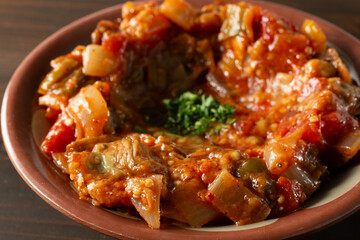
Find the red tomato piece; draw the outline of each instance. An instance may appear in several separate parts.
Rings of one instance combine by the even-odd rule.
[[[280,214],[284,214],[289,213],[295,211],[306,198],[306,196],[302,191],[300,185],[297,181],[293,179],[291,180],[285,177],[281,176],[276,182],[276,186],[279,198],[278,201],[278,206],[277,210]]]
[[[343,136],[347,134],[350,131],[356,128],[358,128],[359,124],[359,122],[347,112],[334,111],[322,117],[322,121],[321,130],[322,134],[327,142],[330,143],[334,142],[338,140]]]
[[[51,128],[41,145],[41,148],[43,152],[49,155],[51,155],[51,153],[61,152],[65,152],[66,148],[67,145],[73,141],[76,140],[75,133],[75,125],[72,120],[63,114],[62,114]]]

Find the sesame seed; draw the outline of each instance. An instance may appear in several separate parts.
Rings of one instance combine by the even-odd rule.
[[[311,116],[309,120],[311,121],[309,122],[315,122],[319,121],[319,118],[316,116]]]
[[[65,125],[69,127],[70,126],[74,124],[74,120],[70,118],[67,118],[64,123],[65,123]]]
[[[77,180],[77,182],[78,186],[82,186],[84,182],[84,180],[82,176],[80,176]]]
[[[154,185],[154,181],[151,179],[149,178],[145,180],[145,187],[149,188],[153,186]]]
[[[231,158],[234,160],[239,160],[241,158],[241,154],[237,151],[232,151],[230,154]]]
[[[133,189],[133,193],[132,197],[135,198],[140,198],[141,192],[141,188],[137,186],[136,185]]]
[[[280,195],[279,196],[277,200],[278,203],[280,204],[284,202],[285,198],[282,194]]]

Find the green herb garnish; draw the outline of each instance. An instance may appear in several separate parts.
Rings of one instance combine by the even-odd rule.
[[[212,123],[218,122],[231,124],[235,121],[234,117],[235,108],[228,104],[222,105],[210,95],[209,96],[199,93],[185,92],[177,98],[171,100],[169,99],[162,100],[168,111],[168,118],[165,127],[170,131],[176,134],[184,135],[192,133],[198,135],[200,135],[213,126]],[[223,126],[219,129],[216,129],[215,132],[218,133]]]

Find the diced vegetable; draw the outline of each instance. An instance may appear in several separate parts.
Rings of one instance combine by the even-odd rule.
[[[124,61],[124,56],[127,45],[127,40],[122,34],[118,33],[114,33],[107,36],[106,37],[103,41],[102,44],[103,49],[105,49],[105,51],[110,51],[113,55],[113,57],[119,61]]]
[[[75,152],[88,151],[92,151],[92,150],[96,144],[101,143],[107,143],[115,141],[120,139],[120,137],[109,135],[100,135],[102,136],[91,137],[79,139],[70,143],[71,144],[67,145],[66,151],[69,152]]]
[[[272,174],[281,175],[291,164],[290,160],[291,158],[294,154],[294,149],[287,144],[279,141],[271,141],[265,146],[264,153],[264,159],[266,163],[267,167]]]
[[[166,201],[165,204],[162,204],[161,209],[161,217],[165,217],[166,218],[175,220],[180,222],[185,223],[187,222],[183,215],[178,211],[172,203],[171,201]]]
[[[311,177],[308,171],[304,170],[301,168],[296,164],[294,164],[286,170],[282,175],[290,179],[294,179],[300,184],[302,191],[308,195],[312,194],[320,185],[320,181]]]
[[[107,143],[99,143],[95,145],[92,151],[94,157],[96,161],[93,161],[92,164],[97,166],[95,168],[101,170],[99,171],[118,178],[126,176],[146,175],[146,173],[151,173],[153,174],[165,172],[164,165],[160,163],[160,159],[155,155],[151,151],[146,145],[139,141],[138,134],[134,136],[129,136],[113,142]]]
[[[237,36],[241,36],[246,38],[251,41],[251,42],[255,40],[254,32],[253,27],[255,21],[259,21],[261,17],[261,11],[259,7],[255,6],[250,6],[243,2],[237,4],[229,4],[226,6],[226,10],[224,14],[224,20],[219,33],[218,38],[219,41],[223,41],[232,37]]]
[[[64,77],[69,74],[75,69],[79,66],[79,62],[78,62],[71,58],[63,57],[60,63],[57,63],[52,71],[46,75],[46,76],[39,86],[38,93],[43,94],[45,94],[50,88],[53,84],[59,81]]]
[[[356,154],[360,149],[360,132],[358,129],[357,131],[349,133],[345,136],[337,143],[335,147],[347,160],[350,159],[356,155]]]
[[[333,48],[329,48],[326,53],[324,59],[325,59],[331,62],[332,64],[336,69],[339,73],[340,76],[342,80],[348,83],[352,83],[352,78],[349,72],[347,67],[344,63],[339,56],[339,55],[335,49]]]
[[[323,60],[317,59],[312,59],[308,61],[304,66],[305,73],[312,77],[326,77],[326,78],[335,76],[336,72],[336,70],[331,63],[328,62]]]
[[[101,135],[103,132],[103,128],[106,124],[109,117],[109,111],[107,107],[107,104],[102,95],[94,86],[89,85],[81,89],[79,93],[75,96],[69,100],[69,104],[66,108],[70,115],[70,116],[74,118],[76,123],[76,130],[77,138],[79,139],[83,137],[92,137]]]
[[[130,199],[136,209],[152,229],[160,229],[160,205],[161,191],[163,187],[163,175],[153,175],[152,177],[145,179],[145,185],[139,198],[134,197],[134,196]]]
[[[64,108],[65,104],[66,106],[67,99],[65,96],[61,95],[51,94],[52,93],[44,95],[40,97],[39,98],[39,105],[41,105],[46,106],[55,110],[59,111]]]
[[[128,20],[129,20],[134,17],[141,11],[146,8],[152,5],[153,5],[150,1],[148,4],[141,2],[126,2],[122,7],[122,11],[121,15],[123,19]]]
[[[278,193],[278,201],[277,199],[278,205],[277,210],[279,215],[289,213],[297,209],[301,203],[305,201],[306,200],[306,196],[301,190],[300,184],[295,180],[289,180],[288,178],[284,177],[280,177],[277,181],[276,185]]]
[[[245,27],[243,22],[244,16],[249,9],[248,9],[246,5],[242,5],[231,4],[227,5],[226,10],[225,19],[222,26],[221,27],[220,32],[218,37],[219,41],[222,41],[226,39],[237,35],[241,33],[242,32],[246,32]]]
[[[156,42],[160,40],[165,37],[168,29],[170,28],[171,24],[167,18],[162,15],[158,9],[146,8],[137,13],[129,22],[124,21],[121,25],[121,29],[129,36],[130,40],[134,40],[142,42]]]
[[[217,210],[212,207],[209,203],[201,199],[197,192],[202,190],[206,190],[205,186],[199,181],[195,179],[190,179],[192,180],[186,182],[182,182],[175,186],[171,193],[171,198],[173,203],[177,210],[179,210],[185,218],[188,224],[193,227],[200,227],[210,221],[216,218],[219,214]]]
[[[209,72],[206,76],[207,82],[216,93],[218,95],[221,97],[224,97],[229,95],[231,91],[229,87],[218,78],[220,78],[219,73],[218,71],[211,71],[213,72]]]
[[[222,24],[222,21],[219,12],[202,12],[201,15],[196,18],[195,25],[196,26],[195,30],[201,29],[199,30],[202,31],[206,33],[211,32],[219,31],[220,28]]]
[[[210,69],[213,69],[215,66],[215,62],[214,55],[211,44],[208,39],[203,39],[197,43],[197,53],[198,51],[201,55],[203,59],[204,65]]]
[[[66,148],[67,145],[76,139],[75,136],[75,124],[73,124],[73,120],[66,115],[67,114],[62,114],[51,128],[41,145],[41,148],[43,152],[49,155],[53,153],[64,152],[65,152]]]
[[[188,31],[191,30],[195,22],[196,16],[198,14],[198,10],[189,5],[188,3],[182,0],[166,0],[161,4],[160,9],[161,13],[163,14],[172,21],[178,25],[182,28]]]
[[[67,164],[68,159],[65,154],[64,152],[55,152],[51,154],[52,157],[54,162],[58,168],[62,170],[63,173],[69,174],[68,163]]]
[[[247,187],[251,187],[253,190],[257,192],[259,196],[265,199],[269,200],[271,195],[275,195],[276,190],[274,188],[274,180],[269,174],[265,163],[262,159],[253,157],[246,160],[238,167],[236,172],[236,176],[242,179]]]
[[[94,44],[88,44],[83,53],[83,71],[85,75],[100,77],[103,77],[115,71],[119,64],[119,60],[115,58],[114,54],[110,51],[103,48],[102,46]]]
[[[314,49],[314,51],[318,54],[322,52],[326,49],[326,37],[319,26],[312,20],[308,19],[306,19],[303,23],[301,31],[308,37],[309,37],[312,42]]]
[[[97,27],[93,33],[92,31],[91,37],[92,43],[95,44],[101,44],[105,35],[111,32],[116,32],[118,29],[118,25],[113,22],[114,21],[106,20],[101,20],[97,25]]]
[[[213,196],[212,204],[222,212],[226,216],[236,223],[238,225],[242,225],[257,222],[265,219],[269,214],[271,210],[263,200],[253,193],[247,188],[243,184],[241,180],[232,176],[227,170],[222,170],[220,174],[216,178],[213,183],[210,184],[208,190]]]

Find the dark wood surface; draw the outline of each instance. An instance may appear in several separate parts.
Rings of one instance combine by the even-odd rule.
[[[122,0],[6,0],[0,0],[0,95],[2,99],[6,86],[12,74],[25,56],[38,44],[48,36],[63,26],[77,19],[90,13],[122,2]],[[68,240],[93,239],[113,239],[109,237],[85,227],[66,217],[48,205],[29,188],[14,169],[1,142],[0,149],[0,239],[16,240],[21,239],[64,239]],[[332,1],[326,0],[277,0],[273,2],[280,3],[310,12],[335,24],[349,32],[360,39],[360,0],[350,0]],[[360,210],[348,218],[333,226],[302,239],[360,239]]]

